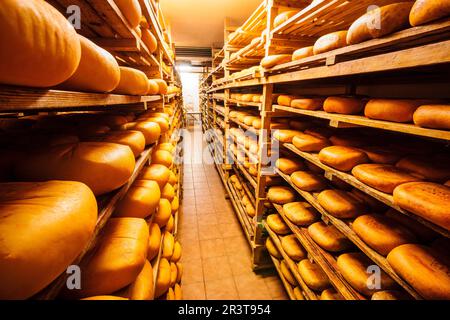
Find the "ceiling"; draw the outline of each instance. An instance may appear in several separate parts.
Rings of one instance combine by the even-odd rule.
[[[230,26],[241,26],[245,21],[263,0],[160,0],[160,2],[165,19],[171,25],[172,31],[172,37],[176,46],[187,47],[222,47],[224,36],[224,22],[225,18],[229,18]]]

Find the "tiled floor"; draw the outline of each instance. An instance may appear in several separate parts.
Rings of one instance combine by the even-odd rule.
[[[201,129],[197,125],[193,131],[197,137],[192,139],[190,145],[185,145],[184,184],[184,198],[182,204],[182,213],[179,223],[179,238],[183,248],[182,260],[184,271],[182,280],[184,298],[189,300],[238,299],[266,300],[277,299],[288,299],[282,284],[277,275],[259,275],[254,273],[251,268],[251,252],[238,220],[235,215],[230,202],[225,199],[225,190],[217,172],[207,152],[202,150],[204,143],[201,138]],[[200,139],[197,138],[200,130]]]

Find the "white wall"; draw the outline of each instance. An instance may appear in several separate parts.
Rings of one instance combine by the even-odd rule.
[[[181,79],[183,88],[183,94],[184,104],[186,109],[198,112],[199,110],[199,78],[200,74],[198,73],[180,72]]]

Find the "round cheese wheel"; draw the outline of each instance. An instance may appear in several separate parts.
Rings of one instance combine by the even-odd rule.
[[[409,156],[404,158],[397,162],[396,167],[400,169],[408,172],[415,176],[429,181],[440,182],[444,182],[450,179],[450,169],[447,163],[443,163],[439,161],[434,161],[428,158],[417,156]]]
[[[306,258],[307,258],[307,254],[297,239],[295,235],[289,235],[281,238],[281,245],[286,254],[293,260],[298,262]]]
[[[283,129],[279,129],[281,130],[276,130],[273,134],[274,138],[278,140],[281,143],[291,143],[293,139],[296,135],[302,134],[302,132],[295,130]]]
[[[289,187],[283,186],[273,186],[271,187],[270,187],[267,193],[267,197],[270,202],[278,204],[284,204],[295,201],[296,196],[295,192]]]
[[[289,283],[293,286],[297,286],[298,284],[291,271],[286,261],[284,260],[282,260],[280,264],[280,270],[286,281]]]
[[[49,87],[57,85],[71,77],[78,67],[81,56],[81,47],[79,38],[75,30],[62,14],[45,1],[29,1],[3,0],[0,9],[0,27],[2,31],[0,35],[0,83],[13,85],[37,87]]]
[[[130,188],[127,193],[118,203],[114,212],[114,215],[118,217],[127,217],[146,218],[154,213],[159,204],[161,193],[158,185],[155,181],[141,180],[136,180],[134,184]]]
[[[411,10],[409,18],[410,23],[412,26],[416,26],[424,24],[444,17],[450,15],[450,5],[448,1],[430,0],[417,0],[414,4]]]
[[[279,55],[274,55],[268,56],[262,59],[260,64],[263,68],[268,69],[275,67],[277,65],[286,63],[292,61],[292,55],[288,54],[277,54]]]
[[[177,272],[178,272],[176,264],[172,262],[170,262],[171,270],[171,278],[169,286],[173,288],[175,286],[177,277]]]
[[[74,74],[67,80],[61,84],[61,87],[65,89],[77,91],[104,92],[112,92],[119,84],[121,75],[119,66],[116,60],[110,53],[83,36],[79,35],[81,46],[81,60]]]
[[[165,231],[172,233],[173,233],[174,227],[174,219],[172,214],[169,218],[169,219],[165,227]]]
[[[248,203],[245,207],[246,212],[250,217],[254,217],[256,215],[256,211],[252,204],[250,203]]]
[[[174,249],[174,239],[173,235],[170,233],[171,232],[165,231],[163,235],[163,241],[162,245],[163,245],[162,253],[162,257],[168,259],[168,260],[172,257]]]
[[[158,46],[156,37],[147,29],[142,29],[142,40],[147,47],[150,53],[154,53],[157,49]]]
[[[120,144],[124,145],[129,146],[133,153],[135,157],[139,156],[143,152],[145,148],[145,138],[143,134],[139,131],[133,130],[128,130],[126,131],[108,131],[105,135],[101,137],[101,141]]]
[[[323,36],[318,39],[315,43],[313,47],[313,51],[315,55],[322,53],[324,53],[330,51],[347,46],[347,42],[346,39],[347,35],[347,31],[339,31],[331,33],[330,33]]]
[[[288,10],[290,11],[286,11],[276,16],[273,23],[273,27],[275,28],[288,20],[296,14],[299,12],[296,10]]]
[[[164,198],[161,198],[159,204],[158,209],[155,215],[154,214],[153,222],[159,225],[161,228],[165,226],[168,222],[171,216],[171,206],[170,201]]]
[[[293,290],[293,293],[296,300],[305,300],[305,299],[302,293],[300,288],[299,287],[295,287]]]
[[[149,89],[146,95],[157,95],[159,92],[159,87],[156,81],[150,79],[149,81],[148,79]]]
[[[319,219],[320,215],[309,203],[303,202],[293,202],[283,205],[283,212],[288,219],[293,223],[298,226],[307,226],[313,223]]]
[[[302,161],[300,159],[280,158],[276,161],[275,165],[279,170],[285,174],[289,175],[296,171],[304,169],[304,165]]]
[[[362,164],[353,168],[352,173],[357,179],[366,184],[380,191],[387,193],[392,193],[396,187],[402,184],[410,182],[418,181],[421,180],[409,174],[405,171],[397,168],[391,165],[375,164]]]
[[[324,178],[314,173],[309,172],[305,171],[296,171],[290,176],[292,183],[300,189],[304,191],[310,192],[314,192],[321,191],[327,188],[327,184]]]
[[[277,104],[282,106],[286,106],[290,107],[291,105],[292,100],[296,99],[296,97],[291,95],[279,95],[277,99]]]
[[[156,223],[151,223],[149,226],[149,239],[147,255],[147,259],[150,261],[158,255],[161,243],[161,230],[158,224]]]
[[[292,56],[292,61],[300,60],[301,59],[312,56],[314,55],[313,48],[313,46],[310,46],[306,47],[295,50]]]
[[[149,83],[146,75],[142,71],[135,69],[127,67],[120,66],[120,81],[117,87],[113,91],[114,93],[128,95],[146,95],[149,90]]]
[[[176,196],[175,195],[171,203],[172,214],[174,215],[177,212],[179,208],[179,198]]]
[[[291,231],[282,218],[279,214],[271,214],[267,216],[266,220],[267,224],[271,230],[278,234],[283,235],[291,233]]]
[[[397,285],[385,272],[378,267],[366,256],[360,252],[355,253],[345,253],[339,256],[337,260],[337,266],[338,270],[344,278],[352,287],[363,295],[370,296],[374,293],[380,291],[396,289]],[[369,278],[375,276],[375,273],[367,272],[371,266],[379,273],[379,283],[372,283]],[[373,284],[373,286],[368,286],[368,284]]]
[[[367,207],[359,200],[346,191],[338,190],[324,190],[318,195],[317,200],[322,207],[329,213],[335,217],[345,219],[350,218],[354,218],[364,213]]]
[[[100,122],[111,128],[115,128],[125,124],[128,122],[127,117],[122,115],[108,114],[110,115],[105,115],[100,118]]]
[[[182,278],[183,272],[183,267],[181,263],[179,262],[176,263],[177,269],[177,278],[176,282],[179,283],[180,283]]]
[[[161,197],[166,199],[170,201],[168,202],[172,202],[175,196],[175,192],[174,188],[171,184],[167,183],[163,188],[161,191]]]
[[[161,150],[165,150],[172,153],[175,149],[175,146],[171,143],[160,143],[159,145],[158,143],[157,149]]]
[[[292,142],[293,144],[298,150],[306,152],[319,152],[323,149],[329,146],[330,146],[330,141],[328,139],[307,134],[299,133],[293,137]]]
[[[270,237],[269,236],[266,240],[265,245],[270,255],[278,259],[282,259],[283,258],[279,251],[278,250]]]
[[[153,269],[150,263],[146,260],[142,269],[134,281],[127,289],[127,297],[131,300],[152,300],[154,296],[153,287],[154,286],[153,279]]]
[[[291,100],[290,107],[299,109],[308,110],[318,110],[322,109],[322,106],[324,102],[324,99],[320,98],[301,98],[295,97]]]
[[[169,129],[170,127],[169,120],[166,119],[162,117],[150,117],[140,120],[138,120],[138,124],[141,121],[147,122],[148,121],[157,123],[160,127],[161,134],[162,134],[166,133]]]
[[[403,209],[411,212],[444,228],[450,231],[450,209],[448,204],[450,203],[450,187],[439,184],[424,182],[412,182],[400,185],[394,190],[393,197],[394,203],[401,207]]]
[[[173,186],[177,185],[178,179],[176,175],[173,171],[170,171],[170,174],[168,183],[169,183]]]
[[[141,19],[142,15],[142,11],[138,0],[115,0],[115,2],[118,7],[127,20],[130,25],[131,28],[133,29],[139,26]]]
[[[371,300],[411,300],[410,296],[409,296],[405,293],[400,291],[390,290],[384,290],[386,291],[382,291],[376,292],[372,295]]]
[[[369,162],[367,155],[363,152],[355,148],[342,146],[331,146],[325,148],[320,151],[319,156],[319,160],[324,164],[334,168],[341,171],[348,171],[352,170],[355,166]]]
[[[351,248],[352,244],[335,226],[331,225],[327,225],[323,222],[316,222],[308,227],[308,232],[311,237],[319,246],[328,251],[334,252],[338,252],[346,250]]]
[[[321,291],[326,289],[330,287],[331,285],[327,276],[323,271],[320,266],[312,262],[307,259],[304,259],[298,263],[298,269],[301,276],[307,286],[313,290]]]
[[[311,123],[304,120],[300,120],[294,119],[293,120],[289,120],[288,124],[290,128],[295,130],[302,131],[307,129],[311,127],[312,124]]]
[[[173,157],[171,153],[167,151],[163,150],[154,150],[156,151],[152,152],[151,163],[154,164],[160,164],[165,166],[168,168],[170,168],[172,166],[173,162]]]
[[[415,244],[404,244],[392,250],[387,256],[387,260],[397,274],[410,284],[420,295],[426,299],[435,300],[450,300],[450,268],[443,260],[428,247]]]
[[[168,291],[170,286],[171,278],[171,267],[170,263],[167,259],[163,258],[161,258],[159,265],[155,288],[155,296],[156,298],[160,297]]]
[[[156,182],[161,190],[162,190],[169,180],[171,171],[165,166],[160,164],[152,164],[149,166],[144,168],[139,176],[139,179],[144,180],[152,180]]]
[[[181,257],[182,251],[181,245],[177,240],[174,244],[174,248],[173,253],[171,257],[170,261],[175,263],[179,261]]]
[[[146,143],[146,145],[149,145],[155,143],[159,138],[161,134],[161,130],[159,125],[155,122],[147,121],[142,121],[138,122],[130,122],[125,125],[120,127],[120,130],[131,130],[140,131],[144,136]]]
[[[100,296],[96,296],[80,299],[83,300],[104,300],[108,301],[117,300],[130,300],[127,298],[120,297],[116,296],[106,295],[102,295]]]
[[[414,112],[413,116],[413,120],[416,125],[422,127],[435,129],[439,129],[450,130],[450,105],[425,105],[421,106]]]
[[[381,99],[372,99],[368,101],[365,107],[364,113],[366,117],[373,119],[389,121],[393,122],[406,123],[413,121],[413,114],[417,109],[423,102],[419,100]]]
[[[39,181],[56,179],[61,180],[67,180],[83,182],[91,188],[95,195],[100,195],[116,189],[126,183],[132,174],[135,166],[135,158],[130,148],[126,146],[112,143],[94,142],[81,142],[76,144],[68,144],[51,147],[29,154],[16,164],[15,173],[18,178],[30,181]]]
[[[352,115],[361,113],[364,107],[363,101],[361,99],[353,97],[337,96],[329,97],[324,101],[323,107],[324,111],[331,113],[346,114]]]
[[[323,290],[320,296],[320,300],[345,300],[345,298],[338,292],[333,288],[330,288]]]
[[[183,300],[183,298],[182,287],[177,283],[176,285],[175,283],[174,289],[173,287],[174,293],[175,300]]]
[[[85,247],[93,234],[97,218],[97,204],[94,196],[87,186],[79,182],[59,181],[50,181],[39,183],[0,183],[0,210],[1,214],[0,225],[1,242],[0,251],[0,299],[26,299],[37,293],[60,275],[75,259]]]
[[[167,94],[168,89],[168,85],[167,85],[166,81],[165,81],[161,79],[152,79],[158,84],[159,88],[159,94],[163,95]]]

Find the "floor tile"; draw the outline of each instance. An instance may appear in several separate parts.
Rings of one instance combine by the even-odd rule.
[[[206,300],[206,297],[205,286],[204,282],[199,282],[195,283],[187,284],[182,284],[183,295],[183,299],[186,300]]]
[[[211,240],[202,240],[200,241],[200,245],[201,255],[202,259],[206,259],[216,257],[221,257],[226,255],[225,247],[225,243],[223,239],[213,239]]]
[[[219,280],[209,281],[205,281],[206,293],[206,298],[209,300],[238,300],[239,298],[237,290],[234,282],[232,278]]]
[[[230,265],[227,256],[223,256],[221,257],[215,257],[211,258],[203,259],[203,265],[204,277],[205,281],[218,280],[227,279],[232,278],[232,273]]]

